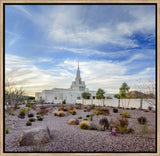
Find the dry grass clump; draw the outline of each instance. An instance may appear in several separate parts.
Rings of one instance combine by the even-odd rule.
[[[69,125],[78,125],[79,124],[78,120],[72,119],[71,118],[68,122]]]
[[[90,129],[90,124],[87,120],[83,120],[80,122],[80,126],[79,124],[80,129]]]
[[[76,113],[76,108],[74,107],[70,107],[68,110],[69,113],[75,115]]]
[[[54,116],[64,117],[65,116],[64,111],[55,111],[53,112]]]
[[[131,115],[128,113],[124,111],[122,113],[121,111],[121,116],[124,118],[131,118]]]

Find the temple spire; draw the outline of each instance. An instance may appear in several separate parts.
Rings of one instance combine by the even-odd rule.
[[[78,60],[78,65],[77,74],[76,78],[80,78],[80,71],[79,66],[79,62]]]

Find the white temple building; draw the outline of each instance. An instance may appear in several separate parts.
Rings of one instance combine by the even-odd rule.
[[[84,92],[89,92],[91,95],[90,99],[92,100],[95,99],[96,95],[96,91],[89,91],[89,90],[86,86],[84,81],[82,81],[80,74],[79,63],[78,66],[76,77],[74,82],[73,80],[71,86],[69,89],[59,88],[54,88],[51,90],[42,90],[42,92],[36,92],[35,95],[35,100],[38,101],[43,100],[48,103],[53,103],[57,104],[58,103],[62,103],[63,100],[67,101],[65,102],[70,104],[74,104],[76,103],[76,99],[77,100],[83,99],[82,98],[81,94]],[[106,93],[105,96],[106,98]]]

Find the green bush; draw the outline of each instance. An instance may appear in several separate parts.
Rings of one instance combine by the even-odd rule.
[[[138,123],[141,124],[146,124],[147,122],[147,121],[146,117],[140,116],[142,117],[137,118]]]
[[[26,114],[26,108],[21,108],[19,114]]]
[[[26,107],[32,107],[32,104],[28,103],[27,102]]]
[[[78,116],[78,119],[82,119],[81,115],[79,118]]]
[[[136,108],[135,107],[131,107],[131,110],[135,110]]]
[[[86,118],[84,119],[82,120],[89,120]]]
[[[94,120],[93,119],[94,114],[91,114],[90,117],[90,121]]]
[[[26,126],[31,126],[32,124],[32,122],[31,121],[27,121],[26,124]]]
[[[36,120],[33,118],[29,118],[29,121],[34,122]]]
[[[94,109],[95,107],[95,105],[93,104],[89,106],[89,109]]]
[[[90,117],[90,115],[86,115],[86,117]]]
[[[124,118],[130,118],[131,116],[129,113],[125,112],[121,112],[121,116]]]
[[[90,123],[88,121],[82,120],[79,126],[81,130],[82,129],[90,129]]]
[[[72,115],[76,115],[76,111],[74,111],[73,110]]]
[[[128,125],[128,120],[124,118],[119,118],[118,121],[118,125],[117,126],[118,130],[122,132],[122,134],[126,133]]]
[[[33,117],[34,115],[35,114],[32,113],[28,114],[28,117]]]
[[[8,127],[5,129],[5,133],[8,134],[9,132],[10,127]]]
[[[42,121],[44,119],[42,118],[43,117],[37,116],[37,120],[40,121]]]
[[[82,110],[85,112],[88,110],[86,109]]]
[[[113,108],[113,112],[116,113],[118,113],[118,109],[117,108]]]
[[[62,104],[66,104],[66,100],[64,99],[62,102]]]
[[[102,108],[101,111],[104,116],[105,114],[105,116],[110,114],[110,113],[109,109],[105,108]]]

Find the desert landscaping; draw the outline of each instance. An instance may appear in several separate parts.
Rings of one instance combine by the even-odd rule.
[[[156,152],[156,146],[155,142],[156,138],[155,131],[155,111],[150,109],[123,108],[121,107],[102,106],[75,104],[33,104],[28,104],[24,105],[19,105],[18,109],[13,109],[9,111],[10,116],[6,114],[5,123],[5,151],[8,152]]]

